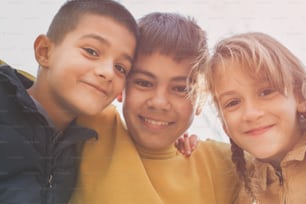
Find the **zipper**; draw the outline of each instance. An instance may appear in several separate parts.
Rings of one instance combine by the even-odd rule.
[[[278,176],[280,185],[282,189],[282,196],[283,204],[286,204],[286,194],[284,192],[284,188],[285,188],[283,184],[284,184],[283,174],[281,168],[280,169],[276,169],[276,175]]]
[[[54,177],[52,172],[53,172],[55,167],[54,166],[54,162],[56,161],[53,161],[57,159],[55,158],[49,158],[52,159],[48,162],[51,162],[51,171],[48,178],[48,186],[50,189],[53,188],[53,177]],[[53,149],[50,151],[54,151],[54,148],[56,144],[56,140],[57,142],[58,140],[63,133],[62,131],[58,131],[54,136],[52,140],[52,145],[51,149]]]
[[[48,180],[48,187],[51,188],[53,187],[53,174],[50,174]]]
[[[276,169],[276,175],[278,176],[280,185],[282,186],[283,184],[283,177],[281,169]]]

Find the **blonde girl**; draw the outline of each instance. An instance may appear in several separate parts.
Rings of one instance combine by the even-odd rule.
[[[217,44],[205,70],[205,77],[208,89],[218,110],[225,131],[230,138],[232,149],[232,159],[236,166],[237,171],[244,185],[239,196],[239,203],[281,204],[285,203],[306,204],[306,195],[304,191],[306,184],[306,163],[305,154],[306,150],[305,121],[306,105],[305,101],[306,91],[306,75],[304,65],[286,47],[273,38],[263,33],[244,33],[224,39]],[[247,165],[244,156],[245,151],[254,157],[253,165]]]

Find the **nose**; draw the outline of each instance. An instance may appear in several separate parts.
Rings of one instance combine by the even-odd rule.
[[[99,63],[96,67],[94,71],[95,71],[96,76],[97,76],[103,80],[106,81],[111,82],[115,74],[114,71],[114,62],[111,60],[106,60],[102,63]]]
[[[244,106],[243,116],[245,121],[250,121],[248,122],[254,121],[258,119],[262,116],[264,115],[264,111],[261,106],[260,104],[253,100],[254,101],[248,100],[250,101],[245,101]]]
[[[158,88],[160,89],[153,90],[151,95],[147,102],[149,108],[156,111],[163,111],[161,112],[169,111],[171,108],[171,104],[169,99],[170,99],[167,93],[167,90],[163,88]]]

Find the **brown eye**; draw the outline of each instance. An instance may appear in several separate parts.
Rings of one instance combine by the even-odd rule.
[[[174,87],[173,90],[178,92],[182,92],[186,93],[187,91],[187,87],[185,86],[176,86],[178,87]]]
[[[228,102],[227,102],[224,107],[227,108],[233,107],[239,104],[240,102],[240,100],[232,100]]]
[[[87,53],[93,56],[98,56],[98,54],[94,49],[90,48],[83,48]]]
[[[275,92],[275,89],[270,88],[266,88],[266,89],[261,90],[259,94],[261,96],[266,96],[271,94]]]
[[[139,85],[137,86],[146,87],[151,87],[154,85],[148,81],[144,80],[135,80],[135,84]]]
[[[119,65],[115,65],[116,70],[117,70],[121,73],[126,76],[128,75],[128,70],[123,66]]]

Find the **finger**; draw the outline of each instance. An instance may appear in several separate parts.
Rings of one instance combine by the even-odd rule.
[[[184,144],[185,154],[186,156],[190,156],[191,152],[191,148],[189,138],[187,133],[185,133],[183,137],[184,139]]]
[[[196,135],[191,135],[190,138],[190,144],[192,152],[194,150],[195,150],[198,144],[198,136]]]
[[[180,153],[184,154],[185,153],[184,148],[184,139],[181,137],[180,137],[176,140],[175,145],[176,149],[177,148]]]

